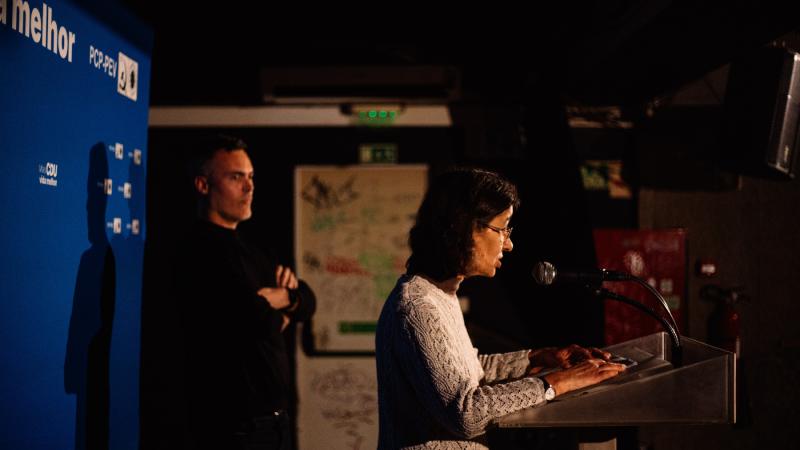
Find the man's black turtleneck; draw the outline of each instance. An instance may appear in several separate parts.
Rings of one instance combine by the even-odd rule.
[[[270,414],[274,411],[287,409],[291,396],[291,383],[288,357],[281,331],[284,313],[294,321],[302,321],[310,317],[315,308],[315,297],[304,281],[290,294],[298,296],[298,304],[291,313],[273,308],[257,291],[263,287],[275,287],[276,262],[245,242],[236,230],[224,228],[205,221],[198,221],[192,229],[180,251],[176,277],[177,293],[181,298],[185,336],[187,386],[191,427],[201,433],[227,433],[249,419]]]

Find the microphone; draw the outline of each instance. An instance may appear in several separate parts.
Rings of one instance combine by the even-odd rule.
[[[541,261],[536,263],[531,273],[537,284],[545,286],[556,284],[575,284],[593,286],[599,286],[605,281],[623,281],[631,279],[631,276],[625,273],[603,269],[579,272],[562,272],[557,270],[554,265],[546,261]]]
[[[536,262],[531,274],[538,285],[548,286],[554,284],[578,284],[594,290],[595,294],[604,298],[622,302],[639,309],[659,321],[666,332],[670,335],[673,345],[673,363],[677,366],[682,365],[682,348],[677,324],[664,298],[658,291],[645,281],[635,276],[623,272],[619,272],[603,269],[581,272],[558,272],[553,264],[545,261]],[[651,308],[641,303],[610,291],[601,287],[603,281],[633,281],[641,285],[657,298],[666,312],[667,316],[671,319],[671,323],[659,315]]]

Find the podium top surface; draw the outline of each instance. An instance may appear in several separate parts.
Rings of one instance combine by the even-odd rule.
[[[670,362],[671,356],[669,337],[664,333],[657,333],[606,348],[610,352],[635,360],[638,364],[630,368],[623,374],[599,384],[565,394],[546,404],[516,412],[498,419],[495,423],[500,428],[627,426],[661,424],[722,424],[735,422],[735,361],[734,354],[683,336],[683,365],[677,368]]]

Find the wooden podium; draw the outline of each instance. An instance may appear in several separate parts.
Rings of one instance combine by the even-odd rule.
[[[593,427],[620,427],[662,424],[723,424],[736,422],[736,367],[734,354],[682,336],[683,366],[675,367],[671,362],[671,344],[668,334],[661,332],[607,347],[606,351],[635,360],[638,364],[629,368],[625,373],[599,384],[558,397],[553,401],[499,418],[496,424],[499,428]]]

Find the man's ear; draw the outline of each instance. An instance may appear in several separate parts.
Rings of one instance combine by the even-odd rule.
[[[207,195],[209,190],[209,186],[208,177],[201,175],[197,175],[194,180],[194,185],[197,192],[203,195]]]

